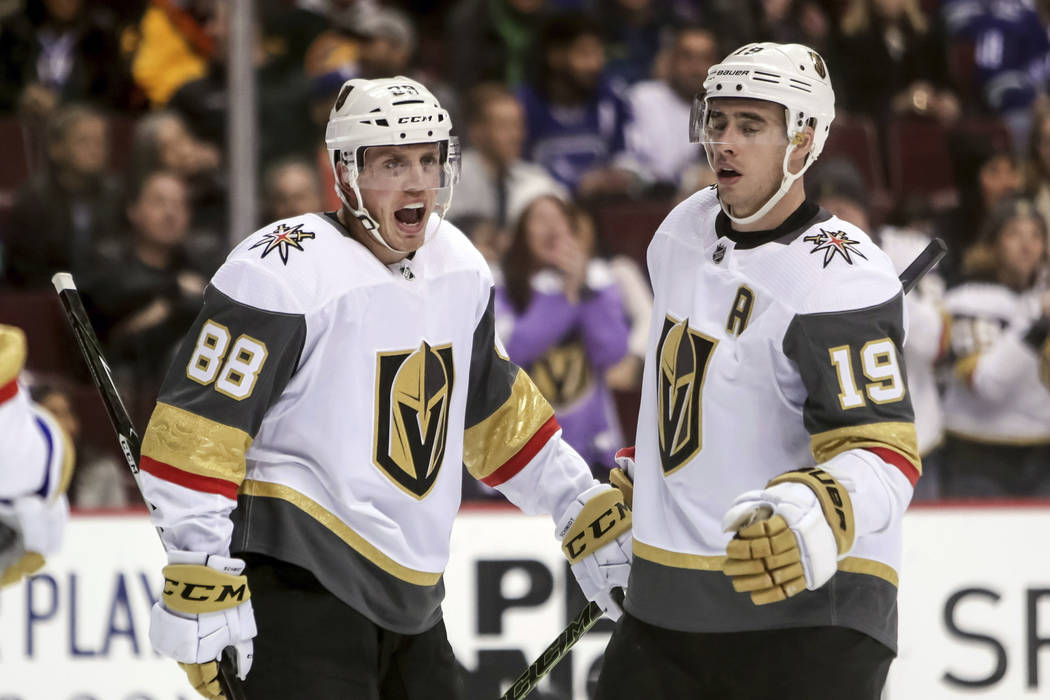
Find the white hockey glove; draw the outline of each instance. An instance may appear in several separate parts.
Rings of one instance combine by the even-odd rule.
[[[624,501],[629,508],[633,506],[633,484],[635,476],[635,446],[620,448],[616,453],[614,459],[618,466],[610,470],[609,480],[611,485],[617,488],[622,492]]]
[[[557,521],[556,534],[562,541],[562,549],[571,564],[571,569],[586,598],[597,603],[609,618],[616,620],[622,615],[622,609],[613,596],[613,589],[627,586],[632,558],[631,527],[631,513],[619,490],[607,485],[596,485],[577,496]]]
[[[244,680],[252,664],[253,640],[257,633],[246,576],[241,575],[245,564],[243,560],[191,552],[172,551],[168,553],[169,564],[163,571],[165,580],[161,600],[153,606],[151,617],[150,640],[156,651],[177,661],[187,674],[194,689],[207,698],[223,698],[218,679],[218,660],[226,647],[231,645],[236,649],[237,674]]]
[[[46,556],[56,552],[59,548],[64,527],[68,519],[68,503],[64,494],[46,500],[38,495],[19,497],[9,504],[0,504],[0,588],[16,583],[26,576],[33,574],[44,565]]]
[[[724,573],[732,578],[734,589],[739,592],[750,592],[753,604],[760,605],[781,601],[806,589],[814,590],[825,584],[836,573],[838,560],[846,556],[854,544],[855,530],[852,505],[847,489],[828,473],[818,467],[808,467],[783,474],[775,478],[762,490],[748,492],[738,497],[723,519],[724,531],[737,533],[728,545]]]

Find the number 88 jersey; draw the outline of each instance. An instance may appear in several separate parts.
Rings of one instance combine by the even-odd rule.
[[[904,325],[903,291],[889,259],[862,231],[807,202],[773,232],[733,232],[718,203],[716,189],[708,187],[679,205],[659,227],[647,251],[655,302],[648,344],[637,435],[634,507],[635,557],[627,603],[632,614],[652,624],[682,631],[719,632],[834,623],[862,630],[894,649],[896,638],[896,587],[900,548],[899,519],[921,470],[903,361]],[[851,497],[860,507],[857,542],[828,586],[771,606],[754,607],[745,595],[735,593],[720,569],[730,535],[721,531],[721,519],[738,495],[761,487],[784,471],[838,459],[847,452],[865,474],[852,482]]]

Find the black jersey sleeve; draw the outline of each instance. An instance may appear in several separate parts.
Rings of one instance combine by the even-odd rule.
[[[811,437],[811,446],[816,461],[823,462],[848,449],[870,448],[898,463],[900,457],[914,468],[916,477],[921,471],[916,442],[913,411],[908,390],[904,357],[903,294],[899,293],[886,302],[865,308],[823,313],[798,314],[791,320],[783,342],[783,352],[797,367],[806,391],[803,413],[804,424]]]

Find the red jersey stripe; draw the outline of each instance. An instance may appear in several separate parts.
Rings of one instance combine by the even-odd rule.
[[[524,468],[560,427],[555,417],[551,416],[513,457],[481,481],[490,487],[494,487],[509,480]]]
[[[18,386],[17,379],[12,379],[12,380],[0,387],[0,403],[3,403],[12,398],[18,393]]]
[[[221,495],[233,500],[237,498],[238,485],[232,482],[221,479],[199,475],[181,470],[166,463],[155,460],[147,456],[142,456],[139,465],[141,469],[156,477],[185,487],[193,490]]]
[[[920,476],[919,472],[913,464],[900,453],[892,449],[879,447],[865,448],[872,452],[885,462],[897,467],[905,476],[914,487]]]

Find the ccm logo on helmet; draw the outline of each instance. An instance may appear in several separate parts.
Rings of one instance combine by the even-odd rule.
[[[433,115],[417,115],[415,116],[410,116],[400,117],[397,122],[398,124],[411,123],[428,122],[434,119]]]

